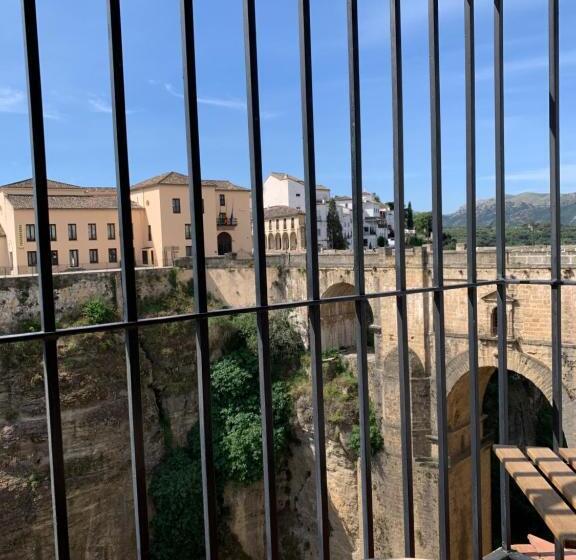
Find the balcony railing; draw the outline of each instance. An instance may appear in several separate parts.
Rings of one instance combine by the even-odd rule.
[[[230,217],[218,216],[216,222],[218,227],[233,227],[237,226],[239,220],[235,217]]]
[[[484,507],[480,490],[481,415],[478,352],[478,286],[493,286],[497,293],[497,332],[499,443],[508,444],[506,291],[515,281],[506,274],[504,141],[503,0],[494,0],[494,63],[497,278],[479,282],[476,263],[474,1],[465,0],[466,92],[467,238],[467,279],[456,285],[445,283],[443,257],[441,135],[438,0],[429,0],[430,92],[434,285],[417,289],[407,288],[405,238],[400,235],[395,244],[396,284],[394,290],[366,293],[363,235],[360,94],[357,0],[347,0],[352,190],[354,221],[353,249],[354,291],[344,296],[321,298],[318,253],[312,73],[310,0],[298,0],[300,40],[304,177],[306,193],[306,299],[273,305],[268,300],[262,189],[262,164],[255,0],[243,0],[254,245],[255,306],[209,311],[204,240],[192,0],[181,0],[185,98],[194,277],[194,312],[143,320],[137,316],[136,264],[132,247],[132,226],[124,85],[120,0],[107,0],[115,151],[120,222],[123,317],[119,322],[90,327],[90,332],[121,331],[125,336],[137,558],[151,558],[144,442],[144,416],[138,336],[144,325],[193,320],[197,355],[205,551],[206,559],[217,559],[219,546],[217,491],[212,433],[209,317],[253,313],[257,315],[262,431],[266,558],[280,559],[270,360],[269,312],[286,308],[307,310],[310,354],[317,532],[315,536],[318,558],[330,559],[332,530],[327,479],[321,329],[322,307],[335,303],[351,302],[355,318],[360,437],[360,474],[362,557],[375,557],[368,370],[368,302],[375,298],[390,298],[395,302],[397,334],[397,369],[400,391],[397,405],[400,418],[402,521],[404,555],[416,557],[410,356],[408,330],[408,295],[429,294],[432,299],[434,331],[438,493],[436,546],[441,560],[451,559],[445,312],[445,292],[458,287],[467,291],[468,313],[471,476],[472,484],[471,557],[478,560],[482,555],[482,518]],[[41,341],[43,345],[56,558],[70,559],[68,516],[62,429],[58,338],[87,332],[84,326],[57,329],[49,236],[38,235],[38,256],[41,332],[0,336],[0,343]],[[550,278],[523,282],[550,286],[551,303],[553,436],[556,447],[562,436],[561,292],[564,285],[576,285],[575,281],[562,277],[560,254],[558,0],[549,0],[550,93],[550,172],[552,265]],[[35,0],[23,0],[26,62],[33,167],[36,232],[49,232],[49,218],[40,63]],[[402,0],[391,0],[392,112],[394,179],[394,224],[405,224],[401,12]],[[509,480],[504,470],[500,470],[500,518],[503,556],[511,549]],[[218,218],[217,226],[235,226],[238,220]]]

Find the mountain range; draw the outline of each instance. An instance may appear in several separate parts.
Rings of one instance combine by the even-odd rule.
[[[545,224],[550,223],[550,198],[548,193],[522,193],[520,194],[506,196],[506,221],[507,225]],[[477,200],[477,226],[491,226],[495,224],[496,208],[495,199]],[[576,225],[576,193],[566,193],[561,195],[561,221],[563,225]],[[466,225],[466,206],[464,205],[453,213],[444,216],[444,227],[462,227]]]

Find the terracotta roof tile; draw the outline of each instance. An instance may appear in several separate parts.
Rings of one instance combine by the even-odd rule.
[[[264,208],[264,219],[271,219],[301,215],[303,216],[306,214],[302,211],[288,206],[275,206]]]
[[[116,196],[105,195],[101,194],[92,196],[84,194],[77,196],[57,195],[48,197],[49,209],[114,209],[118,208]],[[15,209],[33,209],[33,199],[32,195],[8,194],[7,198]],[[132,208],[141,208],[137,203],[132,202]]]

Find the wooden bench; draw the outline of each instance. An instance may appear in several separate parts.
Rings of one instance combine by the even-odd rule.
[[[536,510],[552,533],[562,544],[572,543],[576,542],[576,471],[576,449],[561,449],[558,454],[547,448],[533,447],[528,447],[524,451],[515,446],[502,446],[496,445],[493,450],[510,476],[514,480]]]

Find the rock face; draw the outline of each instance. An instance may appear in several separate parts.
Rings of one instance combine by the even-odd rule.
[[[64,339],[59,344],[61,396],[71,554],[73,558],[96,559],[119,559],[135,557],[129,429],[123,340],[120,334],[96,334]],[[52,514],[50,493],[48,449],[40,346],[14,344],[0,348],[0,492],[2,535],[0,542],[0,559],[5,560],[41,560],[53,558]],[[195,363],[192,344],[179,344],[178,338],[191,336],[189,330],[171,327],[171,335],[180,351],[178,359],[156,348],[158,338],[169,333],[147,331],[141,338],[142,383],[145,417],[145,446],[148,471],[157,463],[164,450],[164,427],[170,423],[174,439],[181,442],[196,419],[197,407],[195,395]]]

